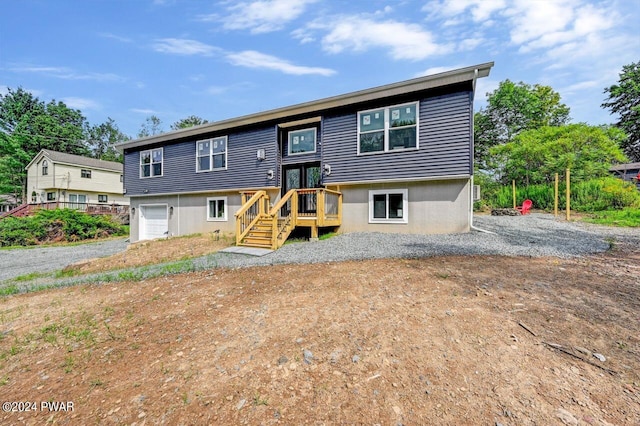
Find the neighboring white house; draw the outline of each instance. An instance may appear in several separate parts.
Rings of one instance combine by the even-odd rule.
[[[101,160],[44,149],[42,149],[26,167],[27,173],[27,202],[31,204],[56,203],[59,207],[82,208],[90,204],[103,205],[128,205],[129,201],[123,194],[123,167],[122,163]]]
[[[0,194],[0,214],[8,212],[12,210],[18,206],[18,200],[17,200],[16,196],[15,196],[11,194]]]

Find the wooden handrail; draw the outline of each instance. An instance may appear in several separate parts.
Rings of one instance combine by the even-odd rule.
[[[293,195],[293,194],[297,194],[297,190],[296,189],[292,189],[286,193],[271,209],[269,213],[270,216],[275,216],[279,211],[287,202]]]
[[[271,248],[275,250],[280,246],[278,238],[285,227],[290,226],[295,223],[297,219],[298,202],[297,189],[291,189],[272,207],[269,213],[272,223],[271,244]],[[285,220],[281,227],[279,221],[281,209],[290,201],[291,201],[290,209],[288,215]]]
[[[236,244],[240,244],[243,238],[247,235],[260,219],[260,218],[265,216],[265,205],[268,201],[268,197],[265,190],[259,190],[235,213],[236,221]],[[254,217],[251,217],[250,209],[257,205],[258,206],[258,210]]]
[[[263,197],[267,193],[263,190],[260,190],[255,193],[235,214],[236,217],[238,217],[245,213],[256,201],[257,200]]]

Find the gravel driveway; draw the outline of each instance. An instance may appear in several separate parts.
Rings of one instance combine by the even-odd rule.
[[[0,281],[32,273],[44,273],[59,270],[70,264],[81,260],[107,256],[126,250],[128,243],[125,238],[100,242],[66,246],[28,248],[22,249],[0,250]]]
[[[550,214],[533,214],[523,216],[490,216],[482,215],[474,217],[474,226],[493,233],[475,231],[463,234],[425,235],[370,233],[343,234],[323,241],[287,244],[278,250],[263,257],[255,257],[239,254],[217,253],[193,259],[193,269],[197,270],[221,267],[233,268],[290,263],[313,263],[380,258],[412,258],[443,255],[486,255],[571,257],[606,251],[614,241],[640,245],[640,228],[618,228],[597,226],[579,222],[567,222]],[[124,250],[127,244],[124,239],[106,242],[74,246],[23,250],[0,251],[0,280],[33,272],[43,272],[61,269],[68,264],[84,259],[105,256]],[[157,275],[162,270],[162,265],[139,268],[141,278]],[[92,281],[91,276],[59,280],[59,286]],[[113,273],[113,279],[117,279],[117,273]],[[104,273],[98,280],[105,279]]]

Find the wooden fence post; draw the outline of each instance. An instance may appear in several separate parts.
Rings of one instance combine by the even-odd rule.
[[[558,208],[559,188],[559,177],[558,173],[555,173],[555,177],[554,198],[554,216],[557,217],[558,215]]]
[[[570,170],[568,167],[566,170],[566,220],[569,221],[570,219]]]

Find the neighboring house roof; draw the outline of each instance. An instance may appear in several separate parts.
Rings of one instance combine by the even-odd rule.
[[[116,145],[117,149],[121,150],[170,141],[177,139],[195,137],[203,134],[221,131],[240,126],[246,126],[301,115],[310,116],[327,110],[389,97],[427,90],[454,84],[472,81],[475,88],[475,79],[488,76],[494,62],[486,63],[409,80],[309,102],[210,123],[124,142]]]
[[[26,167],[28,168],[41,157],[45,156],[55,163],[82,166],[93,169],[101,169],[123,173],[123,164],[116,162],[108,161],[71,154],[46,149],[42,149]]]
[[[11,205],[16,205],[18,204],[17,199],[14,195],[10,194],[0,194],[0,204]]]
[[[640,169],[640,162],[635,162],[637,163],[632,163],[620,164],[612,166],[609,170],[612,171],[623,171],[636,169]]]

